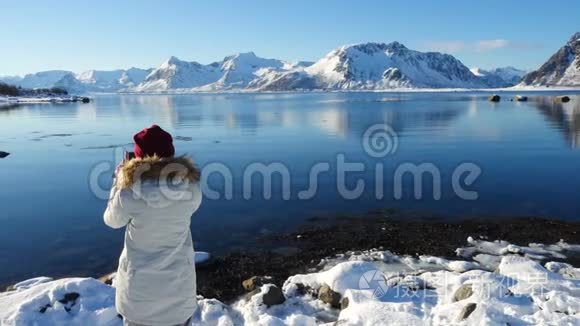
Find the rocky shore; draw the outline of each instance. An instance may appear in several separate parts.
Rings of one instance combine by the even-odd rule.
[[[439,325],[480,323],[494,325],[519,324],[545,324],[564,325],[580,323],[580,223],[535,218],[471,219],[452,222],[435,218],[417,218],[384,209],[361,216],[345,216],[337,218],[314,218],[295,232],[264,237],[256,240],[268,249],[235,253],[208,259],[208,255],[196,254],[199,310],[193,315],[192,325],[375,325],[388,323],[406,325]],[[48,277],[38,277],[15,284],[0,296],[0,324],[13,325],[41,324],[121,325],[122,321],[115,308],[114,273],[98,280],[94,278],[66,278],[55,280]]]
[[[449,221],[438,218],[420,218],[391,210],[383,210],[369,213],[363,216],[346,216],[327,218],[314,217],[296,232],[257,239],[268,250],[231,253],[227,256],[214,258],[209,263],[197,267],[198,283],[198,292],[205,297],[216,298],[226,302],[231,302],[246,292],[241,282],[253,276],[269,276],[275,284],[281,285],[290,276],[298,273],[315,272],[321,259],[350,251],[356,252],[376,248],[383,248],[399,255],[429,255],[457,259],[455,249],[465,245],[467,237],[473,237],[494,240],[501,239],[517,245],[527,245],[531,243],[555,243],[561,240],[571,243],[580,243],[580,222],[563,221],[532,217],[508,218],[472,218],[465,220]],[[580,267],[580,256],[568,256],[565,261],[576,267]]]

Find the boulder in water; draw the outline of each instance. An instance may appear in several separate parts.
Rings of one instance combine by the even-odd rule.
[[[488,97],[488,99],[489,101],[494,102],[499,102],[501,98],[499,95],[495,94]]]
[[[566,103],[570,101],[570,97],[568,96],[558,96],[554,98],[554,102],[561,103]]]
[[[10,155],[10,153],[2,151],[0,151],[0,158],[4,158]]]

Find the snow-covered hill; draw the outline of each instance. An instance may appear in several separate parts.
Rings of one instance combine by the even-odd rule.
[[[188,62],[172,57],[155,70],[139,85],[131,89],[138,92],[175,90],[204,91],[218,91],[240,89],[245,89],[257,83],[262,78],[271,73],[303,68],[307,63],[290,63],[275,59],[267,59],[256,56],[252,51],[245,53],[240,53],[225,57],[222,61],[205,65],[195,62]]]
[[[553,55],[537,70],[530,73],[525,76],[519,86],[580,86],[580,32],[573,35],[568,42]]]
[[[247,87],[249,83],[258,78],[267,70],[277,70],[291,66],[280,60],[272,59],[266,59],[258,57],[252,52],[240,53],[224,58],[220,66],[221,76],[218,81],[202,88],[205,90],[215,90],[238,89],[242,89]]]
[[[462,88],[485,87],[486,85],[458,60],[451,55],[434,52],[423,53],[406,48],[403,44],[397,42],[387,43],[367,43],[340,47],[334,50],[305,70],[309,74],[316,78],[323,88],[334,89],[368,89],[409,88]]]
[[[131,68],[127,70],[118,70],[106,71],[90,70],[75,75],[69,74],[64,76],[54,84],[54,86],[64,88],[74,93],[97,92],[114,92],[125,89],[129,87],[133,87],[141,83],[149,73],[151,73],[152,69],[147,69]]]
[[[91,70],[76,74],[70,71],[56,70],[40,72],[32,74],[28,74],[23,77],[10,76],[8,77],[0,77],[0,81],[25,88],[43,88],[62,87],[73,93],[100,92],[114,92],[138,85],[144,80],[147,75],[151,73],[152,69],[147,69],[131,68],[126,70],[118,69],[120,70],[105,71]]]
[[[214,63],[207,65],[203,65],[199,63],[183,61],[175,57],[171,57],[153,71],[145,78],[143,82],[130,90],[141,92],[146,92],[163,91],[173,89],[195,88],[216,82],[220,78],[219,63]]]
[[[470,69],[473,74],[483,79],[488,86],[492,88],[509,87],[513,86],[519,83],[522,79],[522,78],[526,73],[526,71],[511,67],[496,68],[491,70],[486,70],[479,68],[475,67]]]
[[[21,78],[16,76],[4,77],[0,78],[0,82],[4,82],[25,88],[49,88],[54,87],[57,82],[64,77],[68,75],[72,75],[73,73],[69,71],[59,70],[52,70],[48,71],[45,71],[32,74],[28,74]]]

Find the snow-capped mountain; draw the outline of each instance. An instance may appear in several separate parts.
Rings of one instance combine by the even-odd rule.
[[[490,70],[486,70],[479,68],[475,67],[470,69],[473,74],[483,79],[486,84],[491,88],[508,87],[514,86],[520,82],[522,78],[526,73],[525,71],[512,67],[507,67],[497,68]]]
[[[55,86],[55,83],[67,75],[72,75],[73,73],[69,71],[59,70],[52,70],[50,71],[46,71],[28,74],[23,77],[9,76],[11,77],[1,77],[0,81],[25,88],[50,88]]]
[[[205,65],[194,62],[185,62],[173,57],[150,74],[142,84],[131,90],[137,91],[163,91],[177,89],[187,89],[191,91],[213,91],[236,90],[271,91],[326,89],[351,90],[430,87],[429,88],[459,87],[464,88],[487,87],[485,81],[477,77],[457,59],[450,55],[432,52],[424,53],[412,50],[397,42],[387,44],[381,43],[367,43],[340,47],[314,63],[304,62],[294,64],[274,59],[266,59],[256,56],[253,52],[241,53],[224,58],[221,62]]]
[[[279,70],[286,66],[287,67],[293,66],[280,60],[272,59],[266,59],[258,57],[252,52],[248,52],[246,53],[240,53],[224,58],[220,66],[221,76],[218,81],[209,85],[203,87],[204,90],[215,90],[238,89],[246,88],[252,81],[261,76],[265,72],[273,70]]]
[[[537,70],[530,73],[525,76],[519,86],[580,86],[580,32],[573,35],[568,42],[553,55]]]
[[[203,65],[199,63],[183,61],[176,58],[172,57],[155,70],[145,79],[143,83],[131,89],[135,91],[163,91],[175,89],[188,89],[194,91],[216,91],[248,88],[246,87],[267,72],[294,69],[304,67],[300,64],[294,64],[274,59],[266,59],[258,57],[252,52],[240,53],[226,57],[220,62],[215,62],[208,65]]]
[[[305,72],[316,78],[321,86],[330,89],[383,89],[403,87],[408,88],[416,88],[425,87],[430,88],[463,87],[467,88],[478,87],[485,87],[484,83],[471,73],[469,69],[451,55],[434,52],[423,53],[406,48],[403,44],[397,42],[387,43],[367,43],[340,47],[332,51],[311,66],[305,68]]]
[[[203,65],[197,62],[191,62],[183,61],[175,57],[171,57],[153,71],[145,78],[143,82],[130,90],[141,92],[145,92],[164,91],[172,89],[185,89],[194,88],[210,84],[216,82],[221,76],[218,62],[207,65]]]
[[[18,76],[0,76],[0,81],[1,83],[5,83],[11,85],[18,85],[19,83],[22,79],[22,77]]]
[[[131,87],[135,86],[141,83],[149,73],[151,73],[152,69],[147,69],[131,68],[127,70],[118,69],[120,70],[105,71],[91,70],[74,75],[68,74],[55,83],[55,86],[64,88],[72,92],[78,93],[91,92],[114,92]]]
[[[101,71],[95,70],[91,70],[76,74],[70,71],[56,70],[40,72],[32,74],[28,74],[23,77],[0,77],[0,81],[25,88],[46,88],[59,87],[67,89],[70,93],[103,92],[114,92],[140,84],[153,69],[147,69],[131,68],[126,70]]]

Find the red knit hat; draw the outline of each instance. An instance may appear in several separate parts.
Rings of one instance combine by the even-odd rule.
[[[175,153],[172,136],[157,125],[153,125],[149,128],[147,128],[134,135],[133,139],[135,143],[134,150],[135,156],[141,158],[143,157],[156,155],[160,157],[172,157]]]

